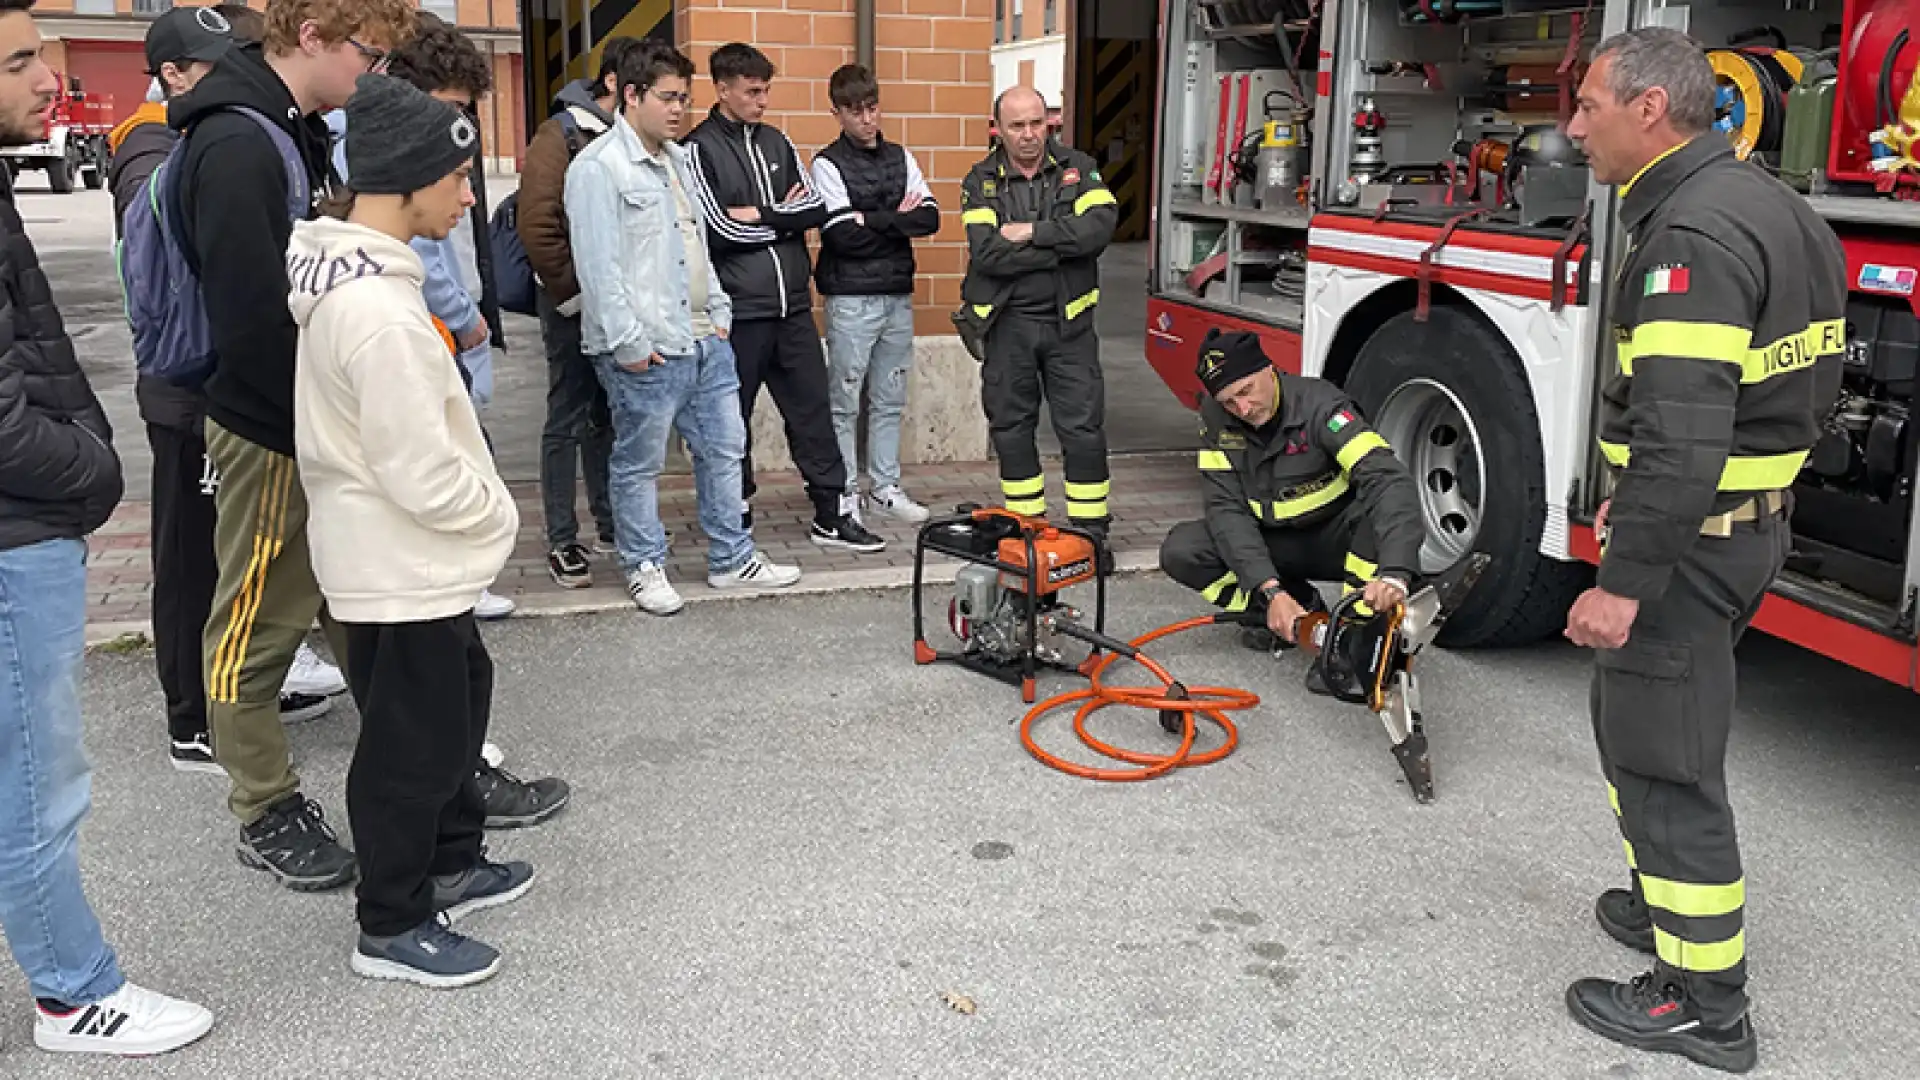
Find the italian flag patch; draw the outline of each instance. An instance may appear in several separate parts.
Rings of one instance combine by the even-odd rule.
[[[1337,433],[1356,419],[1351,411],[1343,409],[1332,416],[1328,423],[1329,432]]]
[[[1645,275],[1643,291],[1643,296],[1684,294],[1688,292],[1690,277],[1689,269],[1684,266],[1666,266],[1651,270]]]

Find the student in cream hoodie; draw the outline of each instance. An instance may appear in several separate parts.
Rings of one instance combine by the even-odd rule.
[[[476,131],[462,112],[394,78],[362,75],[345,110],[355,136],[347,145],[354,191],[342,219],[329,216],[296,225],[288,253],[291,308],[300,328],[295,381],[296,453],[311,509],[309,536],[315,578],[348,639],[347,679],[363,720],[347,783],[347,806],[360,864],[357,911],[360,934],[350,967],[361,975],[443,988],[479,983],[499,970],[498,951],[450,929],[454,917],[517,899],[533,882],[529,864],[487,862],[480,846],[485,811],[472,767],[487,734],[494,671],[473,614],[476,600],[508,559],[519,523],[515,505],[494,466],[469,397],[424,304],[422,261],[408,245],[413,237],[445,238],[474,200],[467,179]]]

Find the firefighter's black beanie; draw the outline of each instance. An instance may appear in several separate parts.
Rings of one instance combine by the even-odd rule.
[[[1209,330],[1200,347],[1196,374],[1208,393],[1215,396],[1239,380],[1271,368],[1271,362],[1265,353],[1257,334],[1239,331],[1222,332],[1215,328]]]

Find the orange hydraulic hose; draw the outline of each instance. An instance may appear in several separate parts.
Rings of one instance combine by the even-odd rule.
[[[1024,716],[1020,731],[1021,743],[1039,761],[1060,771],[1083,778],[1114,782],[1140,781],[1163,775],[1176,768],[1210,764],[1226,758],[1237,746],[1238,731],[1225,713],[1253,708],[1260,702],[1258,696],[1240,689],[1217,687],[1183,687],[1160,665],[1139,651],[1132,658],[1162,683],[1160,687],[1108,687],[1100,680],[1103,673],[1121,654],[1108,652],[1087,672],[1091,687],[1058,695],[1034,706]],[[1181,714],[1184,723],[1181,743],[1172,755],[1157,755],[1113,747],[1093,737],[1086,727],[1090,715],[1112,704]],[[1074,729],[1084,744],[1102,756],[1141,767],[1137,768],[1099,768],[1067,761],[1040,748],[1032,737],[1032,726],[1042,716],[1076,701],[1083,703],[1074,715]],[[1221,625],[1217,617],[1203,616],[1168,625],[1130,641],[1135,650],[1162,638],[1197,627]],[[1219,748],[1191,756],[1196,733],[1195,716],[1204,717],[1224,730],[1226,739]]]

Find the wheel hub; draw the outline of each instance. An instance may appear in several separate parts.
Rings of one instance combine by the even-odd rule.
[[[1415,478],[1426,535],[1421,552],[1421,573],[1434,574],[1446,570],[1472,550],[1483,518],[1486,485],[1483,453],[1476,426],[1456,395],[1442,383],[1419,377],[1397,387],[1380,407],[1376,427]]]

